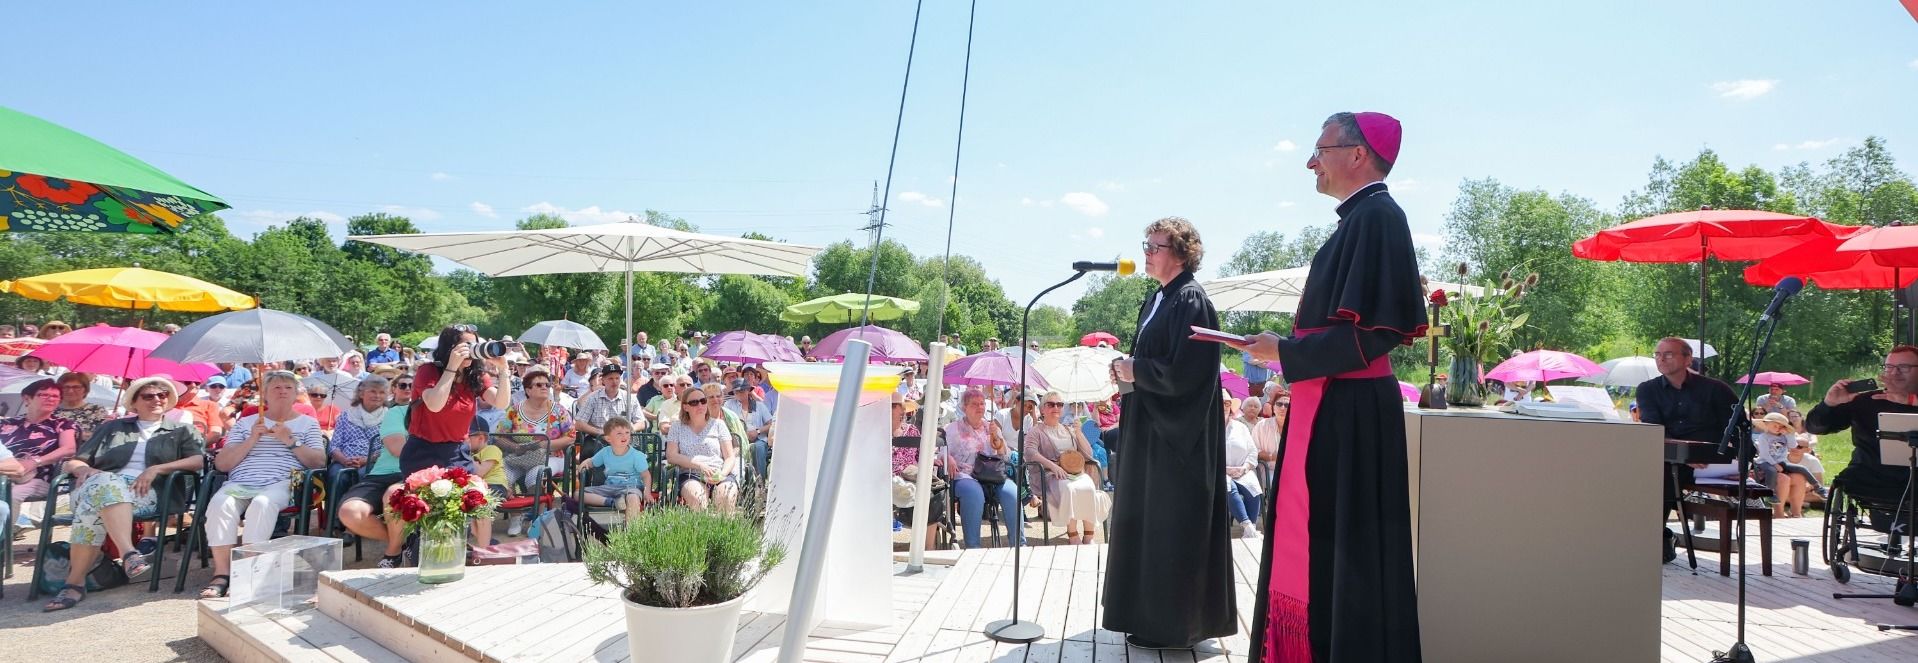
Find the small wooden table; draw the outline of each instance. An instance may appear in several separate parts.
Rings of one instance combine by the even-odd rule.
[[[1718,496],[1730,501],[1706,500],[1688,505],[1690,513],[1701,516],[1716,518],[1719,524],[1717,547],[1720,557],[1720,576],[1730,576],[1730,562],[1733,552],[1730,542],[1731,522],[1737,509],[1736,500],[1738,485],[1731,482],[1708,481],[1701,483],[1696,482],[1684,488],[1689,491]],[[1772,511],[1768,508],[1755,508],[1748,506],[1745,510],[1746,520],[1757,520],[1761,539],[1760,553],[1763,576],[1772,576],[1771,567]],[[1747,499],[1765,498],[1774,495],[1769,488],[1758,485],[1749,485],[1746,490]],[[1687,522],[1683,526],[1689,528],[1691,523]]]

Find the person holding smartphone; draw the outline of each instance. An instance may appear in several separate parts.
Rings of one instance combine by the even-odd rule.
[[[1842,485],[1845,493],[1890,501],[1899,499],[1910,478],[1909,468],[1902,466],[1886,465],[1880,462],[1878,416],[1883,413],[1918,413],[1918,347],[1900,344],[1887,354],[1876,380],[1837,380],[1825,393],[1823,399],[1805,417],[1806,429],[1813,434],[1829,434],[1851,429],[1854,448],[1851,463],[1831,481],[1831,485]]]

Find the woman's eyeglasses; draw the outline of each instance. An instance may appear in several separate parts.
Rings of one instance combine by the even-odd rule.
[[[137,399],[158,402],[168,399],[171,395],[165,392],[154,391],[140,393],[136,397]]]
[[[398,382],[400,383],[395,383],[396,387],[400,389],[411,389],[414,383],[410,382]]]
[[[1158,253],[1159,251],[1171,248],[1170,244],[1155,244],[1149,241],[1141,241],[1142,252],[1146,255],[1153,255]]]
[[[527,388],[546,388],[551,386],[550,383],[544,382],[538,382],[534,383],[530,383],[523,385]]]
[[[1065,404],[1062,402],[1047,402],[1043,404],[1043,407],[1048,408],[1063,408]]]
[[[685,406],[698,406],[706,403],[708,399],[702,398],[684,401],[682,404]]]

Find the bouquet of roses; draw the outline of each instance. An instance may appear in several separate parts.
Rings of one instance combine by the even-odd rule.
[[[483,480],[462,468],[445,468],[434,466],[415,472],[406,478],[402,489],[392,493],[387,507],[404,521],[409,533],[425,528],[461,528],[468,519],[493,518],[497,500],[485,490]]]

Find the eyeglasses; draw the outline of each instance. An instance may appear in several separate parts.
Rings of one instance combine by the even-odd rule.
[[[550,383],[542,382],[536,383],[528,383],[524,385],[527,388],[546,388],[551,386]]]
[[[308,395],[311,398],[326,398],[328,395],[324,392],[309,392]]]
[[[402,389],[410,389],[414,383],[411,382],[399,382],[394,384],[396,387]]]
[[[697,399],[687,400],[682,402],[682,406],[697,406],[705,404],[707,401],[706,397]]]
[[[457,332],[466,333],[478,333],[478,329],[475,325],[462,323],[463,324],[456,324],[452,326]]]
[[[83,391],[87,389],[87,386],[82,384],[68,384],[66,385],[62,385],[58,388],[63,391],[68,390]]]
[[[1156,255],[1159,251],[1171,248],[1170,244],[1155,244],[1149,241],[1141,241],[1142,252],[1146,255]]]
[[[1357,144],[1337,144],[1333,145],[1314,146],[1313,158],[1323,158],[1323,150],[1331,149],[1346,148],[1361,147]]]
[[[1281,408],[1289,408],[1291,403],[1288,401],[1281,401],[1276,403],[1275,402],[1275,406]]]
[[[1660,351],[1652,353],[1655,358],[1669,358],[1685,356],[1689,356],[1689,352],[1673,351]]]
[[[225,385],[217,384],[215,385],[210,385],[206,387],[210,390],[217,389],[226,389],[227,387]]]
[[[1882,367],[1887,374],[1902,375],[1910,373],[1915,370],[1918,370],[1918,364],[1886,364]]]
[[[1043,407],[1048,408],[1063,408],[1065,404],[1062,402],[1047,402],[1043,404]]]
[[[168,399],[171,395],[165,392],[155,391],[143,392],[137,395],[135,399],[159,402]]]

